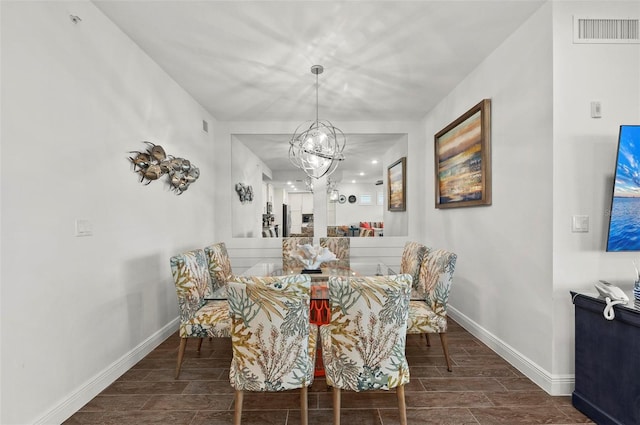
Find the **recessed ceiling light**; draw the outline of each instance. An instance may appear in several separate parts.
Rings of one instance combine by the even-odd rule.
[[[352,180],[352,184],[353,182],[355,185],[356,181],[357,180]]]
[[[287,183],[285,184],[292,185],[292,182],[291,181],[287,181]]]
[[[359,174],[360,176],[364,176],[366,174],[364,172],[360,172]]]
[[[371,161],[372,164],[377,164],[378,162],[378,161],[374,159],[374,160]]]

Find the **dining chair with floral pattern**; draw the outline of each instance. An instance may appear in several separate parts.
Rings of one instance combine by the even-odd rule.
[[[375,236],[375,233],[373,229],[369,228],[360,228],[359,236],[362,237],[371,237]]]
[[[320,247],[327,248],[336,255],[336,260],[330,262],[322,263],[320,268],[328,268],[336,266],[341,269],[348,270],[350,267],[350,237],[322,237],[319,239]]]
[[[411,275],[413,280],[412,295],[413,299],[415,295],[415,289],[418,282],[421,264],[427,250],[426,246],[416,242],[409,241],[405,243],[401,259],[400,273],[407,273]]]
[[[401,424],[406,425],[406,409],[404,393],[404,385],[408,383],[410,378],[408,365],[405,355],[406,333],[408,310],[412,278],[408,273],[390,276],[360,277],[350,277],[330,276],[329,281],[329,296],[331,304],[331,316],[330,323],[320,327],[323,360],[327,384],[333,388],[333,425],[340,425],[341,389],[356,391],[396,389]]]
[[[313,237],[287,237],[282,239],[282,249],[283,265],[283,269],[284,273],[301,269],[305,266],[297,259],[292,257],[292,253],[294,253],[297,249],[298,245],[313,244]]]
[[[214,291],[219,288],[225,286],[227,282],[233,278],[232,268],[229,256],[224,242],[220,242],[209,246],[204,249],[207,258],[209,274],[210,273],[212,288]]]
[[[197,352],[201,349],[202,339],[206,337],[230,337],[230,323],[227,302],[223,300],[206,300],[205,296],[211,292],[211,279],[208,268],[206,255],[202,249],[198,249],[170,257],[170,264],[176,290],[180,315],[179,335],[181,339],[179,348],[175,378],[179,377],[188,338],[199,338]]]
[[[270,392],[300,389],[301,424],[308,425],[307,387],[313,383],[316,346],[318,327],[309,323],[310,293],[311,282],[309,275],[291,275],[276,277],[261,277],[237,276],[227,286],[228,303],[231,320],[231,337],[233,356],[229,374],[231,386],[235,389],[235,402],[234,425],[240,425],[243,405],[243,395],[245,391],[260,392]]]
[[[409,307],[409,317],[407,333],[414,334],[424,334],[427,339],[427,344],[430,345],[428,333],[435,333],[439,334],[447,366],[448,371],[452,371],[451,361],[448,350],[447,332],[447,310],[448,298],[457,259],[457,255],[443,249],[433,249],[429,248],[421,264],[418,282],[414,287]]]

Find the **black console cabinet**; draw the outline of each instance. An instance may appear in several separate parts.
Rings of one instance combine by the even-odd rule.
[[[618,305],[614,306],[615,318],[610,321],[602,317],[606,302],[594,294],[589,295],[571,292],[573,302],[575,306],[575,389],[572,395],[572,402],[575,407],[599,425],[640,425],[640,306],[634,302],[633,293],[627,293],[630,300],[627,306]]]

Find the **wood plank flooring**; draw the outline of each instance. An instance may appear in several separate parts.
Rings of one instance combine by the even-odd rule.
[[[411,381],[405,388],[408,423],[438,425],[525,425],[538,424],[571,425],[594,423],[571,406],[570,397],[551,397],[457,324],[449,319],[449,348],[453,363],[453,371],[448,373],[438,336],[431,336],[431,347],[427,347],[423,336],[408,335],[406,352],[410,367]],[[229,339],[204,340],[200,354],[196,352],[196,340],[189,340],[180,378],[173,380],[180,337],[175,333],[126,373],[67,420],[63,424],[109,424],[230,425],[233,417],[233,392],[228,380],[231,352]],[[394,425],[399,423],[395,392],[373,392],[351,393],[343,390],[341,420],[345,425]],[[245,393],[242,423],[246,425],[300,425],[298,392],[290,391],[279,393]],[[309,392],[309,424],[332,424],[332,395],[323,378],[316,378]]]

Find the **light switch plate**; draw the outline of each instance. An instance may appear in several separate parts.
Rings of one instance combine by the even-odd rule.
[[[75,235],[76,237],[87,236],[92,236],[92,228],[91,223],[89,220],[83,219],[76,219],[75,222]]]
[[[589,216],[587,215],[573,215],[572,220],[572,232],[588,232],[589,230]]]
[[[602,106],[600,101],[592,101],[591,104],[591,117],[594,118],[601,118],[602,116]]]

